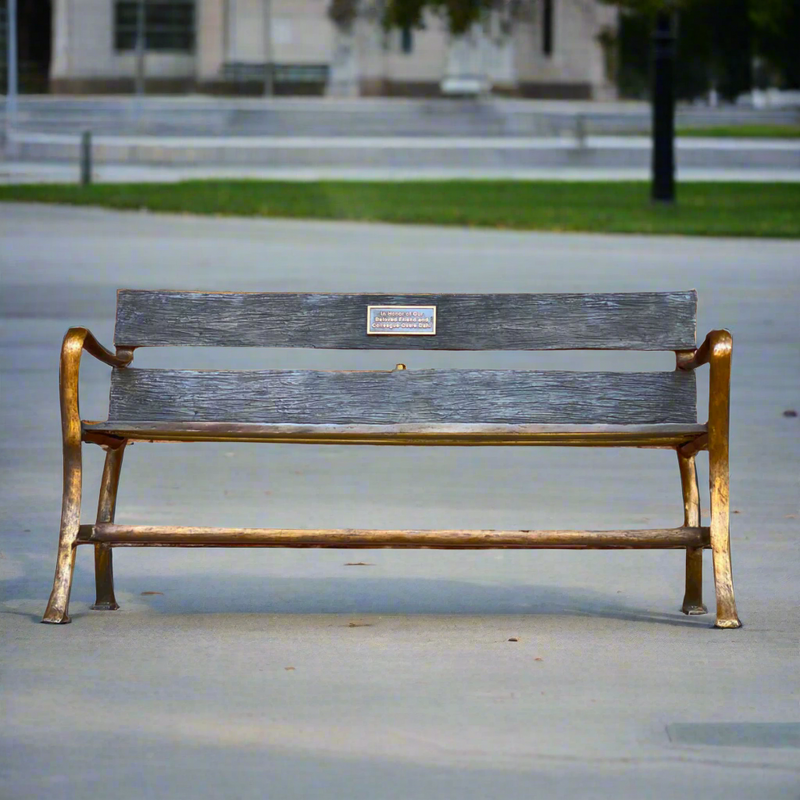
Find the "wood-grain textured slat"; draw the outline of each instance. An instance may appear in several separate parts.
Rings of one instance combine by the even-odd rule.
[[[98,524],[89,532],[90,525],[81,527],[82,543],[99,542],[117,546],[235,546],[341,548],[449,548],[460,549],[521,548],[599,548],[604,549],[705,547],[709,542],[709,528],[685,527],[664,529],[591,531],[557,530],[399,530],[214,528],[198,527],[128,526],[112,524]]]
[[[402,295],[366,294],[220,293],[119,290],[115,342],[120,347],[165,346],[248,346],[344,349],[511,350],[615,349],[626,350],[693,350],[696,340],[696,292],[565,294],[418,294]],[[370,336],[366,334],[367,305],[436,305],[437,329],[435,336]]]
[[[682,371],[635,373],[492,370],[407,370],[388,372],[334,372],[307,370],[224,371],[125,369],[113,370],[109,419],[115,421],[215,422],[321,424],[414,424],[426,423],[567,424],[657,424],[696,423],[696,386],[694,373]]]

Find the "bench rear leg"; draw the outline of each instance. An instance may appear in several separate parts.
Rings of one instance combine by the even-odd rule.
[[[97,524],[114,522],[118,488],[126,441],[120,447],[107,449],[98,503]],[[116,601],[114,592],[112,547],[98,542],[95,546],[95,566],[96,600],[92,608],[96,610],[117,610],[119,606]]]
[[[684,527],[701,527],[701,512],[699,488],[696,469],[695,456],[684,456],[678,451],[678,457],[681,479],[684,508]],[[703,548],[686,548],[686,576],[685,593],[682,608],[683,613],[690,615],[700,615],[708,613],[702,598]]]
[[[82,468],[81,445],[80,441],[64,444],[63,488],[61,521],[57,559],[53,588],[42,622],[47,623],[62,624],[69,623],[68,607],[75,561],[77,539],[80,523],[82,480]]]

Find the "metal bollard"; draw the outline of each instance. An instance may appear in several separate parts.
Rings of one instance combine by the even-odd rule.
[[[92,180],[92,155],[91,132],[87,130],[82,133],[81,140],[80,163],[80,182],[81,186],[87,186],[91,184]]]
[[[586,145],[586,120],[583,114],[577,114],[575,118],[575,138],[577,147],[583,149]]]

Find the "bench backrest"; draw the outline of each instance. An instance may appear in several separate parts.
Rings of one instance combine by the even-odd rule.
[[[588,294],[419,294],[403,295],[179,292],[121,290],[118,295],[115,345],[125,348],[156,346],[249,346],[345,349],[520,350],[608,349],[613,350],[692,350],[696,345],[696,292]],[[109,419],[133,421],[208,421],[316,424],[396,423],[647,424],[696,422],[696,389],[694,372],[579,372],[499,370],[429,370],[338,372],[305,370],[210,371],[125,368],[113,371]],[[369,307],[436,307],[434,335],[378,335],[367,333]]]
[[[120,290],[118,297],[115,343],[118,347],[170,346],[250,346],[346,349],[533,350],[605,349],[616,350],[682,350],[696,347],[696,292],[578,294],[421,294],[399,295],[371,294],[227,293]],[[367,334],[367,310],[369,306],[436,306],[436,334],[432,336],[377,336]]]

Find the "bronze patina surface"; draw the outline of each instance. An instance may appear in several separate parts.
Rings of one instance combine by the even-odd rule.
[[[118,608],[114,594],[111,549],[118,546],[420,548],[555,548],[578,549],[680,548],[686,550],[686,586],[682,611],[687,614],[706,613],[702,600],[702,550],[711,548],[717,604],[716,628],[739,628],[732,581],[729,528],[729,419],[732,340],[728,331],[712,331],[699,349],[676,351],[676,369],[689,371],[710,363],[710,394],[708,424],[606,425],[499,425],[495,424],[427,425],[409,423],[393,425],[318,425],[184,422],[94,423],[81,420],[78,394],[80,361],[84,350],[117,370],[127,367],[133,359],[133,348],[118,348],[115,354],[101,346],[86,328],[72,328],[64,338],[60,366],[60,392],[64,470],[61,526],[54,584],[43,622],[69,623],[68,606],[77,545],[94,545],[97,595],[94,609],[111,610]],[[380,445],[548,445],[670,448],[677,452],[684,508],[682,527],[665,529],[600,531],[520,530],[516,531],[475,530],[231,529],[115,525],[114,521],[117,491],[126,443],[134,441],[244,441]],[[107,449],[95,525],[80,524],[82,480],[81,443],[90,441]],[[700,496],[695,463],[697,452],[709,450],[711,527],[701,527]]]

